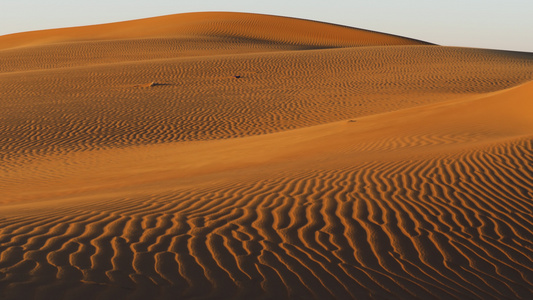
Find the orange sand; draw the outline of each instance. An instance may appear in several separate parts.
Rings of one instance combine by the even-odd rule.
[[[0,299],[185,299],[192,298],[251,299],[532,299],[533,287],[533,54],[438,46],[394,36],[311,21],[252,14],[220,13],[193,13],[102,25],[24,33],[0,37],[0,276]]]

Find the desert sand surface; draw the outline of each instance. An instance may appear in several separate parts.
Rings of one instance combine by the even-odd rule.
[[[533,299],[533,53],[439,46],[407,38],[306,20],[242,13],[191,13],[102,25],[28,32],[0,37],[0,299]]]

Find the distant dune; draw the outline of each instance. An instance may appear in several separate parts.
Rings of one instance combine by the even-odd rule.
[[[192,13],[101,25],[21,33],[0,37],[0,299],[508,299],[533,299],[533,117],[533,54],[480,49],[445,47],[387,34],[298,19],[242,13]]]
[[[141,61],[192,56],[207,56],[227,54],[332,48],[362,46],[405,45],[428,45],[428,43],[401,37],[354,28],[299,19],[294,19],[274,16],[239,13],[191,13],[100,25],[29,32],[0,36],[0,48],[3,62],[0,66],[0,71],[16,71],[32,69],[42,69],[113,63],[128,61]]]
[[[219,12],[204,12],[173,15],[107,24],[79,27],[36,31],[13,34],[0,37],[0,49],[56,43],[151,38],[169,38],[192,37],[216,38],[227,41],[232,39],[236,42],[251,42],[309,47],[334,47],[392,45],[416,45],[428,43],[407,38],[365,30],[301,19],[255,14]]]

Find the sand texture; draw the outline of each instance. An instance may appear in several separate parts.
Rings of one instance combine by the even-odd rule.
[[[242,13],[194,13],[101,25],[21,33],[0,37],[0,299],[517,299],[533,299],[533,54],[529,53],[438,46],[416,40],[369,31],[304,20]]]

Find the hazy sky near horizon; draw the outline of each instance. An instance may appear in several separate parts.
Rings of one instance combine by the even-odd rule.
[[[202,11],[227,11],[250,12],[279,15],[316,20],[399,35],[422,40],[442,45],[500,49],[533,52],[533,0],[349,0],[271,0],[267,1],[241,0],[90,0],[0,0],[0,35],[33,30],[98,24],[179,13]]]

